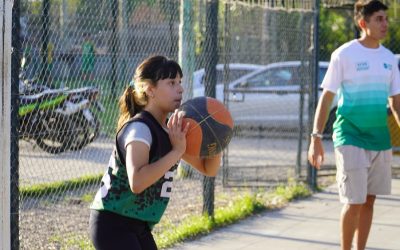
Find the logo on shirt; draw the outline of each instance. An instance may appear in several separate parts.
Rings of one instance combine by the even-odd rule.
[[[392,65],[387,63],[383,63],[384,69],[391,70],[392,70]]]
[[[358,62],[360,63],[356,63],[356,69],[357,71],[361,71],[368,70],[369,68],[369,63],[367,62]]]

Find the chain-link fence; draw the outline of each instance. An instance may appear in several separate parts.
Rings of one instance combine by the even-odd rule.
[[[302,139],[307,132],[308,113],[306,96],[308,92],[313,72],[312,67],[313,49],[312,51],[314,13],[311,5],[291,6],[274,6],[272,4],[250,8],[246,5],[238,6],[235,11],[230,13],[228,22],[230,29],[231,44],[229,54],[233,62],[240,61],[261,64],[266,66],[238,79],[228,83],[229,93],[227,99],[229,108],[235,120],[237,132],[229,149],[228,158],[229,163],[224,174],[224,183],[229,186],[237,186],[272,185],[286,180],[290,177],[298,177],[303,160],[301,148]]]
[[[18,100],[19,134],[12,138],[18,149],[19,170],[14,173],[19,183],[19,222],[12,233],[20,241],[13,241],[22,249],[85,249],[91,247],[88,237],[89,206],[104,174],[114,144],[118,110],[117,101],[123,90],[129,83],[138,64],[150,55],[161,54],[181,62],[184,73],[185,98],[208,94],[224,102],[231,112],[235,122],[235,132],[229,147],[224,154],[223,168],[216,179],[204,178],[186,166],[179,167],[174,186],[174,192],[163,220],[168,222],[155,227],[154,231],[169,230],[164,225],[177,224],[189,215],[198,214],[223,204],[214,203],[214,194],[228,194],[234,191],[229,187],[248,186],[273,186],[293,178],[303,178],[306,174],[306,154],[310,124],[309,109],[312,101],[313,82],[320,83],[327,68],[330,54],[336,47],[355,36],[350,12],[346,6],[330,4],[328,9],[321,3],[319,32],[320,36],[316,37],[314,2],[306,0],[279,1],[135,0],[84,0],[52,0],[30,1],[21,0],[19,4],[20,12],[18,37],[21,44],[21,58],[18,94],[13,95],[13,100]],[[334,166],[332,142],[327,138],[324,142],[327,154],[324,164]],[[385,43],[395,53],[398,38],[397,31],[394,27]],[[325,135],[329,139],[332,132],[330,127],[335,111],[333,106]],[[397,22],[397,10],[395,5],[389,10],[390,18]],[[318,52],[315,44],[320,44]]]

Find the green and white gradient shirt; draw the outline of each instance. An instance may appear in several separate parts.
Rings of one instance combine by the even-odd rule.
[[[393,53],[381,45],[375,49],[366,48],[357,40],[353,40],[340,47],[332,53],[331,60],[327,73],[322,83],[323,88],[338,95],[338,103],[336,116],[336,120],[333,126],[333,139],[335,148],[342,145],[351,145],[366,149],[375,151],[391,149],[390,135],[387,123],[387,113],[388,97],[395,95],[400,93],[400,79],[397,61]]]

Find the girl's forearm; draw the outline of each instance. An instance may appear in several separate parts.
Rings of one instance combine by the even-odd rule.
[[[167,173],[170,168],[176,164],[179,160],[181,156],[179,152],[172,150],[164,156],[155,162],[143,166],[137,169],[135,173],[133,173],[133,178],[131,188],[134,193],[140,193],[147,188],[153,184]]]
[[[217,157],[209,158],[204,159],[204,166],[206,174],[204,175],[211,176],[216,176],[220,167],[221,163],[221,154],[217,154],[219,155]]]

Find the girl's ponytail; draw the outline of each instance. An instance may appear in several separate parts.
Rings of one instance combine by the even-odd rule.
[[[126,88],[124,92],[121,96],[119,100],[119,106],[120,114],[117,125],[117,131],[119,131],[126,122],[135,115],[142,110],[144,106],[141,102],[136,100],[137,98],[137,94],[133,86],[130,86]]]

